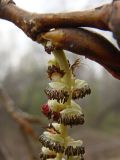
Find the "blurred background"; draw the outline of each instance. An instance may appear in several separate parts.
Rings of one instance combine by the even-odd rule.
[[[92,94],[83,99],[78,101],[83,109],[85,116],[85,123],[83,127],[72,127],[72,136],[83,140],[86,149],[85,160],[120,160],[120,90],[120,81],[114,78],[101,66],[94,62],[69,52],[65,52],[72,64],[78,57],[81,59],[81,64],[76,74],[79,78],[87,81],[91,88]],[[42,114],[39,107],[46,102],[47,98],[44,91],[48,84],[46,69],[47,71],[47,61],[53,57],[44,52],[44,48],[40,45],[30,39],[19,29],[11,23],[3,20],[0,20],[0,83],[1,87],[5,89],[9,96],[14,102],[17,108],[21,109],[23,111],[32,115],[37,116],[41,119],[41,123],[37,125],[33,125],[34,130],[40,135],[43,131],[44,127],[47,123],[47,119]],[[38,141],[33,140],[30,136],[28,137],[22,132],[20,127],[7,111],[3,103],[0,103],[0,160],[28,160],[39,159],[40,145]],[[29,11],[41,13],[60,12],[64,12],[89,9],[112,1],[108,0],[49,0],[15,0],[17,5]],[[112,43],[116,44],[110,32],[98,31],[109,39]]]

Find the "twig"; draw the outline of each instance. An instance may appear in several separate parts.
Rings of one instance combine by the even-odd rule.
[[[0,18],[5,19],[12,22],[18,26],[20,28],[30,37],[35,40],[36,36],[36,35],[40,34],[40,33],[53,28],[68,27],[66,28],[73,27],[81,27],[79,26],[92,27],[97,28],[105,30],[110,30],[109,25],[108,27],[108,22],[112,7],[111,4],[105,5],[101,7],[89,11],[77,12],[66,13],[52,14],[41,14],[31,13],[24,10],[18,7],[12,2],[8,0],[7,0],[9,3],[5,5],[5,3],[3,6],[5,7],[2,7],[2,2],[1,1],[0,14]],[[4,3],[5,0],[3,0]]]
[[[8,95],[1,87],[0,90],[0,101],[5,108],[6,110],[20,126],[20,129],[21,127],[24,131],[26,133],[30,135],[35,139],[39,138],[38,137],[37,133],[36,133],[32,127],[31,123],[37,123],[41,124],[41,119],[37,117],[33,117],[35,116],[29,114],[22,111],[16,107],[13,101]]]
[[[115,39],[117,39],[117,41],[120,48],[120,1],[118,0],[114,0],[112,9],[112,13],[109,21],[109,26],[112,31],[114,35]]]
[[[42,35],[43,39],[49,40],[52,41],[53,45],[58,48],[63,48],[63,49],[71,51],[80,55],[84,55],[85,57],[95,61],[102,65],[103,66],[115,77],[119,79],[120,79],[120,51],[109,42],[109,41],[98,34],[84,29],[78,28],[80,29],[57,29],[50,32],[48,32]],[[37,41],[40,42],[42,41],[41,37],[38,36],[38,37]]]
[[[81,55],[85,55],[86,57],[95,61],[99,63],[105,67],[112,75],[119,79],[120,79],[120,63],[119,65],[120,57],[120,52],[106,40],[101,36],[92,32],[80,29],[79,30],[75,29],[69,29],[72,27],[76,28],[81,26],[82,27],[92,27],[100,29],[105,30],[113,31],[114,35],[120,45],[120,29],[119,31],[120,23],[120,1],[114,1],[113,3],[105,5],[89,11],[77,12],[68,13],[50,14],[41,14],[31,13],[19,8],[15,4],[12,0],[0,0],[0,18],[5,19],[12,22],[24,31],[26,35],[27,35],[32,39],[40,43],[41,43],[41,35],[43,35],[42,38],[49,39],[53,41],[56,46],[60,45],[61,48],[74,52]],[[61,27],[66,29],[59,29],[55,31],[44,34],[42,34],[54,28],[56,29]],[[71,48],[72,44],[75,44]]]
[[[29,153],[29,154],[31,158],[30,160],[38,160],[37,156],[35,156],[35,153],[33,148],[31,144],[28,136],[27,137],[27,133],[26,135],[24,131],[21,127],[21,133],[27,146]]]

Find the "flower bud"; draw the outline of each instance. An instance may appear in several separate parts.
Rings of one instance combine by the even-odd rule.
[[[48,99],[53,100],[57,100],[58,103],[63,103],[67,102],[68,98],[69,98],[69,94],[67,90],[62,90],[50,89],[46,89],[45,92],[48,97]]]
[[[72,99],[75,99],[82,98],[91,93],[91,90],[88,84],[86,84],[88,83],[82,80],[76,79],[75,82],[75,84],[72,91]]]
[[[46,160],[51,158],[55,158],[56,157],[56,153],[53,151],[52,151],[45,147],[42,147],[42,151],[40,155],[40,159],[42,160]]]
[[[51,110],[55,112],[59,112],[63,110],[64,108],[65,110],[65,106],[61,103],[58,103],[57,100],[48,100],[48,105],[49,105]]]
[[[49,86],[53,89],[60,90],[67,89],[67,87],[65,83],[61,82],[52,82],[48,84],[50,85]]]
[[[48,66],[48,71],[47,69],[48,77],[51,81],[52,80],[56,81],[63,77],[65,73],[63,69],[62,71],[58,66],[52,65],[53,66]]]
[[[45,105],[42,105],[41,109],[43,114],[47,117],[50,118],[51,118],[51,110],[48,104],[43,104]]]
[[[85,147],[82,147],[83,142],[81,140],[75,141],[73,141],[73,140],[69,142],[65,150],[65,155],[69,156],[67,157],[72,156],[80,156],[84,154],[85,153],[84,148]]]
[[[51,125],[50,123],[48,127],[54,129],[54,131],[57,131],[55,132],[60,134],[61,132],[61,128],[60,124],[56,123],[51,123]]]
[[[65,148],[64,147],[64,140],[61,136],[60,134],[53,134],[49,132],[44,132],[39,138],[39,140],[42,144],[44,146],[47,148],[49,148],[51,150],[56,152],[57,153],[63,153]]]
[[[42,113],[49,119],[51,119],[55,121],[59,121],[58,120],[60,117],[60,113],[58,112],[52,111],[52,110],[48,104],[44,104],[41,108],[42,108]]]
[[[60,121],[59,119],[60,123],[61,123],[65,125],[70,125],[70,126],[82,124],[81,125],[84,123],[84,116],[82,112],[80,112],[82,111],[76,108],[67,108],[65,109],[64,110],[60,112]]]

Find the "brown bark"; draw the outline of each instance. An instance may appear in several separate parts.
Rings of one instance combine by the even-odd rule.
[[[118,40],[117,41],[120,48],[120,1],[116,0],[118,1],[114,1],[113,5],[112,12],[109,22],[109,26],[112,31],[114,35],[114,38]]]
[[[120,52],[109,42],[101,36],[92,32],[86,30],[80,29],[75,29],[78,27],[91,27],[100,29],[104,30],[113,31],[115,37],[119,42],[120,32],[119,34],[120,18],[119,14],[120,10],[120,1],[114,1],[113,3],[105,5],[89,11],[77,12],[68,13],[50,14],[41,14],[31,13],[23,10],[16,6],[13,1],[7,0],[0,0],[0,18],[5,19],[12,22],[20,28],[32,39],[40,43],[42,39],[50,40],[54,43],[55,47],[60,47],[61,49],[65,49],[84,56],[95,61],[99,63],[103,66],[114,76],[120,80],[120,63],[119,65],[120,57]],[[54,28],[57,30],[50,32],[47,32]],[[66,29],[56,29],[61,27]]]
[[[94,9],[89,11],[77,12],[66,13],[52,14],[41,14],[31,13],[24,10],[16,6],[13,2],[9,2],[8,4],[1,6],[0,10],[0,18],[5,19],[12,22],[20,28],[30,37],[35,40],[36,36],[36,35],[40,34],[40,33],[53,28],[57,28],[64,27],[64,28],[69,27],[67,28],[76,27],[81,27],[79,26],[86,27],[91,27],[98,28],[104,30],[110,30],[108,25],[108,21],[109,15],[111,12],[111,6],[110,4]],[[107,9],[107,13],[106,11]]]
[[[95,61],[102,65],[103,66],[115,77],[119,79],[120,79],[120,51],[115,47],[106,39],[98,34],[81,28],[77,29],[57,29],[53,31],[49,32],[46,33],[42,35],[43,38],[48,40],[52,41],[53,45],[57,48],[62,48],[66,50],[71,51],[80,55],[84,55],[85,57]],[[41,42],[41,38],[38,37],[37,42]]]

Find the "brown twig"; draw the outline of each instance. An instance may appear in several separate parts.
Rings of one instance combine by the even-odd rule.
[[[35,40],[36,36],[36,35],[40,34],[40,33],[53,28],[68,27],[66,28],[73,27],[81,27],[79,26],[92,27],[97,28],[105,30],[110,30],[108,24],[109,16],[111,12],[111,4],[106,5],[89,11],[77,12],[66,13],[52,14],[41,14],[31,13],[24,10],[16,6],[13,2],[9,2],[9,3],[0,7],[0,18],[5,19],[12,22],[18,26],[20,28],[30,37]],[[5,0],[3,0],[4,3]],[[6,0],[8,1],[10,0]]]
[[[38,158],[35,153],[33,147],[30,142],[28,135],[26,134],[22,128],[21,129],[21,133],[27,146],[29,153],[29,154],[31,158],[30,160],[38,160]]]
[[[20,126],[20,129],[21,127],[24,131],[26,133],[30,135],[35,139],[39,138],[38,137],[37,133],[36,133],[32,127],[32,123],[37,123],[41,124],[41,119],[37,117],[33,117],[35,116],[29,114],[22,111],[17,107],[15,105],[13,101],[8,95],[1,87],[0,90],[0,103],[2,103],[2,104],[5,108],[6,110],[12,117]]]
[[[114,35],[115,39],[117,39],[117,41],[120,48],[120,1],[118,0],[116,0],[113,2],[111,16],[109,22],[109,26],[112,31]]]
[[[41,37],[47,39],[52,40],[57,47],[59,46],[64,49],[74,52],[81,55],[85,55],[86,57],[95,61],[99,63],[105,67],[112,75],[119,79],[120,79],[120,63],[119,65],[120,57],[120,52],[110,43],[101,36],[86,30],[78,29],[70,29],[72,27],[76,28],[81,26],[82,27],[92,27],[100,29],[105,30],[113,31],[115,37],[118,41],[118,45],[120,41],[120,33],[119,29],[120,23],[120,1],[114,1],[113,3],[105,5],[89,11],[77,12],[68,13],[50,14],[41,14],[31,13],[21,9],[15,5],[12,0],[0,0],[0,18],[5,19],[12,22],[20,28],[32,39],[40,43],[41,43]],[[49,31],[55,27],[56,31],[46,32]],[[61,27],[65,28],[67,27],[68,29],[56,29]],[[72,46],[71,44],[75,44]]]
[[[109,41],[98,34],[84,29],[78,28],[80,29],[57,29],[50,32],[48,32],[42,35],[43,39],[50,40],[56,48],[62,48],[66,50],[71,51],[80,55],[84,55],[87,59],[88,58],[97,62],[103,66],[115,77],[119,79],[120,79],[120,51],[115,47]],[[38,41],[42,42],[41,37],[38,36],[37,42]]]

